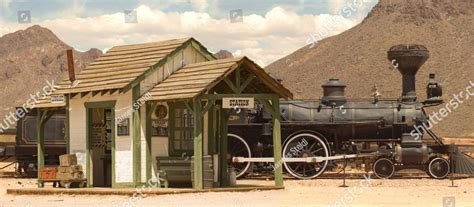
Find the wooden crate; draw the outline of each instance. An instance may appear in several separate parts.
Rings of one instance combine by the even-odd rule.
[[[58,172],[61,173],[67,173],[82,172],[82,165],[73,165],[69,166],[59,166],[58,168]]]
[[[77,158],[75,154],[66,154],[64,155],[60,155],[59,158],[60,162],[60,166],[68,166],[77,165]]]
[[[42,167],[44,168],[40,168],[40,172],[39,177],[41,179],[56,179],[57,172],[57,168],[55,167]]]

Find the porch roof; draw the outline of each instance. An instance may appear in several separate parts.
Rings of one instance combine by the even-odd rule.
[[[178,70],[162,82],[153,87],[149,92],[152,96],[151,100],[159,101],[170,100],[175,100],[192,99],[207,92],[221,82],[227,76],[239,68],[244,66],[261,82],[269,89],[273,92],[279,95],[279,97],[287,99],[293,97],[293,94],[281,84],[275,80],[259,66],[247,57],[238,57],[234,58],[230,58],[189,64]]]
[[[46,95],[43,97],[37,98],[37,100],[32,107],[26,107],[31,109],[38,108],[62,108],[66,106],[65,102],[59,103],[55,103],[51,102],[51,97],[50,95]]]

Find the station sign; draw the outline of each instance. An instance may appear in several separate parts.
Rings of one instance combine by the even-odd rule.
[[[65,100],[64,95],[60,94],[58,95],[51,95],[51,103],[56,104],[61,104],[65,102]]]
[[[241,109],[245,108],[246,109],[250,109],[254,108],[254,98],[252,97],[247,98],[245,97],[237,97],[233,98],[224,98],[222,99],[223,103],[223,108],[232,109],[240,108]]]

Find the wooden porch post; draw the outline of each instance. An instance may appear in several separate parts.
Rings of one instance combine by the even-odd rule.
[[[273,123],[273,136],[275,167],[274,171],[275,181],[275,185],[279,187],[283,186],[283,181],[282,158],[281,133],[281,126],[280,121],[281,119],[279,110],[279,99],[280,98],[276,97],[272,99],[272,104],[274,112],[272,117]]]
[[[151,151],[152,151],[151,147],[152,127],[152,115],[154,111],[155,111],[158,104],[157,102],[147,102],[146,107],[146,157],[146,177],[147,181],[151,179],[152,177],[152,166],[151,164],[153,163],[151,155]]]
[[[133,125],[133,142],[132,146],[133,152],[133,183],[135,187],[139,187],[138,186],[141,182],[141,118],[140,107],[138,108],[133,108],[132,117]],[[138,86],[133,87],[132,92],[132,107],[135,107],[135,104],[140,97],[140,84],[136,85]]]
[[[47,110],[41,111],[43,110],[37,109],[37,168],[38,178],[40,178],[40,169],[45,166],[44,165],[45,162],[44,157],[44,128],[45,124],[53,114],[53,111]]]
[[[219,156],[219,172],[221,187],[228,187],[229,185],[228,172],[227,173],[228,163],[227,159],[228,149],[228,126],[229,110],[227,109],[222,108],[222,104],[221,106],[220,111],[220,119],[219,117],[220,125],[219,148],[218,154]]]
[[[203,189],[203,176],[202,172],[203,168],[202,166],[203,146],[203,134],[202,136],[203,129],[201,103],[201,98],[199,97],[194,100],[193,106],[194,132],[194,174],[192,175],[194,179],[194,188],[197,189]]]
[[[37,168],[38,178],[40,178],[40,170],[43,166],[44,168],[44,121],[43,123],[42,116],[43,112],[39,109],[37,109]]]

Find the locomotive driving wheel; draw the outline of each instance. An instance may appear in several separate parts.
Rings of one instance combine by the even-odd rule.
[[[323,139],[315,135],[307,133],[302,133],[304,134],[299,134],[290,138],[286,143],[283,150],[283,157],[286,158],[325,157],[329,156],[329,150]],[[329,161],[317,163],[293,162],[283,162],[285,169],[293,176],[300,179],[312,179],[318,176],[323,173]],[[274,164],[278,167],[278,163]]]
[[[251,164],[250,162],[238,163],[234,163],[231,161],[232,157],[242,157],[249,158],[251,157],[251,153],[249,145],[246,142],[243,138],[237,135],[233,134],[228,134],[228,152],[229,166],[233,167],[236,173],[236,178],[244,177],[246,174]]]
[[[441,157],[436,157],[429,162],[428,166],[428,170],[427,172],[430,177],[437,179],[443,179],[447,177],[450,171],[450,167],[449,162],[445,159]]]
[[[373,171],[375,175],[379,178],[383,179],[387,179],[393,176],[395,169],[394,163],[389,159],[385,158],[380,158],[376,160],[373,165]]]

